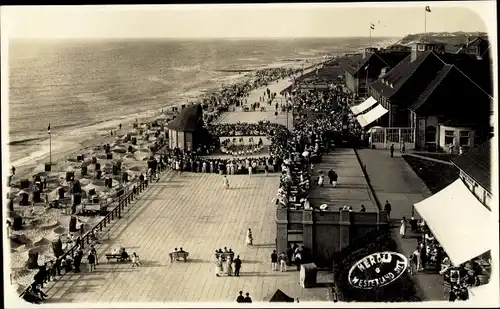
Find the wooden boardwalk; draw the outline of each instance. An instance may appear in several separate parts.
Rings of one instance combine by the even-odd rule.
[[[54,284],[50,284],[46,292],[49,296],[48,302],[163,302],[234,301],[239,290],[249,292],[254,301],[262,300],[279,288],[292,297],[297,297],[304,301],[309,300],[324,301],[328,300],[327,288],[302,289],[299,284],[299,273],[294,269],[284,273],[271,271],[270,255],[274,247],[276,230],[275,219],[275,205],[271,202],[279,182],[279,175],[230,176],[231,189],[223,189],[222,176],[214,174],[202,174],[186,173],[180,175],[169,173],[159,183],[154,183],[150,192],[145,196],[111,228],[110,241],[96,247],[100,256],[119,245],[125,247],[129,253],[136,252],[144,264],[141,268],[132,268],[130,264],[108,263],[101,258],[96,272],[90,273],[85,271],[77,274],[70,273]],[[213,255],[215,248],[231,247],[243,261],[241,277],[215,277]],[[189,262],[170,262],[168,255],[175,247],[182,247],[190,253]],[[252,228],[255,244],[252,248],[245,246],[245,232],[248,227]]]
[[[321,169],[324,173],[325,177],[325,182],[324,187],[320,187],[316,184],[312,184],[311,202],[316,205],[327,204],[331,209],[336,210],[345,205],[352,206],[355,211],[359,211],[362,203],[368,212],[377,212],[378,208],[370,190],[356,155],[352,148],[338,148],[327,155],[325,153],[322,158],[322,162],[314,165],[313,178],[315,182]],[[329,185],[328,172],[332,168],[339,176],[336,189]]]

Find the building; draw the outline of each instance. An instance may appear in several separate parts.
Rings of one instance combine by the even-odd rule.
[[[198,141],[200,134],[195,134],[203,128],[202,106],[199,104],[184,106],[180,113],[167,125],[169,137],[169,148],[178,148],[182,150],[189,151],[194,150],[199,141]]]
[[[485,266],[481,271],[480,284],[487,284],[491,275],[491,264],[487,260],[491,258],[490,251],[498,243],[498,239],[491,237],[494,228],[498,226],[498,219],[493,214],[491,207],[495,207],[492,200],[491,187],[491,139],[465,154],[459,156],[452,160],[455,165],[460,171],[460,177],[448,186],[430,197],[414,205],[417,212],[421,215],[437,240],[444,249],[454,265],[457,266],[473,259],[479,259],[483,261]]]
[[[492,201],[492,195],[491,180],[492,176],[491,169],[491,139],[466,153],[455,158],[452,161],[456,167],[460,170],[460,178],[481,203],[491,211]]]
[[[388,50],[384,49],[380,50],[376,48],[366,48],[362,59],[345,70],[345,80],[347,88],[353,93],[359,96],[365,97],[368,93],[368,85],[375,80],[382,76],[407,56],[409,55],[409,51]]]
[[[408,128],[414,131],[413,141],[416,148],[439,149],[448,150],[450,138],[445,137],[453,130],[453,147],[457,152],[459,147],[472,147],[476,144],[489,138],[491,131],[490,120],[492,113],[492,96],[482,86],[491,81],[490,65],[484,60],[465,54],[448,54],[444,52],[444,45],[424,42],[414,42],[412,48],[411,54],[398,64],[385,75],[370,84],[369,94],[375,98],[381,106],[389,111],[377,121],[378,126]],[[469,72],[477,78],[479,84],[467,75],[464,71]]]
[[[278,252],[286,252],[288,244],[293,243],[304,246],[309,252],[315,264],[321,267],[330,267],[333,259],[334,255],[350,245],[351,242],[358,238],[363,236],[372,231],[380,228],[380,226],[387,224],[387,214],[384,212],[351,212],[347,210],[341,210],[337,211],[329,210],[324,211],[316,210],[296,210],[284,208],[278,208],[276,216],[277,230],[276,248]]]

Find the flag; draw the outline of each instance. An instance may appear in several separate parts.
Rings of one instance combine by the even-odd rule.
[[[426,6],[425,9],[426,12],[431,12],[430,6]]]
[[[50,122],[49,121],[48,130],[48,134],[51,134]]]
[[[375,25],[372,23],[370,23],[370,27],[373,31],[375,29]]]

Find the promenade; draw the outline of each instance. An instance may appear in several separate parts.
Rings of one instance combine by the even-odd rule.
[[[355,211],[359,211],[362,204],[368,212],[377,212],[378,208],[369,188],[362,170],[355,153],[352,148],[338,148],[322,156],[322,162],[314,165],[312,191],[310,195],[310,201],[315,205],[327,204],[333,210],[337,210],[345,205],[352,206]],[[332,168],[339,176],[336,189],[329,185],[327,173]],[[325,174],[325,182],[324,187],[320,187],[314,182],[318,178],[320,169]]]
[[[49,284],[46,292],[49,296],[47,303],[84,302],[196,302],[225,301],[234,302],[240,290],[249,293],[254,302],[265,301],[279,288],[291,297],[306,301],[328,301],[331,296],[325,285],[331,278],[321,271],[318,275],[319,288],[303,289],[299,284],[299,271],[291,268],[286,272],[271,271],[270,255],[275,248],[276,232],[276,206],[272,202],[279,184],[279,174],[269,174],[268,178],[262,174],[229,176],[230,190],[223,187],[222,176],[217,174],[180,173],[169,171],[157,182],[153,182],[147,195],[142,196],[123,217],[110,227],[109,239],[96,247],[99,260],[97,271],[89,273],[84,265],[81,273],[69,273],[56,282]],[[230,248],[242,259],[241,277],[215,277],[214,250],[225,247]],[[103,255],[118,246],[124,246],[129,254],[135,252],[139,255],[143,265],[138,268],[132,268],[130,263],[107,262]],[[180,247],[189,253],[188,262],[171,262],[167,254]],[[229,122],[236,120],[254,122],[249,115],[258,113],[226,113]],[[248,248],[245,244],[245,235],[248,228],[253,230],[254,246]]]
[[[399,152],[394,152],[394,158],[391,158],[388,150],[381,150],[363,149],[357,150],[362,164],[366,165],[367,173],[370,179],[374,189],[374,193],[383,205],[387,199],[392,207],[391,217],[393,218],[395,223],[393,231],[394,237],[398,243],[402,254],[408,256],[416,249],[417,241],[415,238],[401,238],[399,235],[399,222],[404,215],[408,220],[412,216],[413,205],[432,195],[422,181],[404,160]],[[430,301],[447,300],[444,288],[443,277],[439,274],[420,272],[413,276],[414,279],[421,289],[421,298]],[[419,218],[418,213],[414,212],[415,218]]]

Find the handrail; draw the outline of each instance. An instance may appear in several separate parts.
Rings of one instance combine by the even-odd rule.
[[[142,192],[149,186],[148,178],[146,176],[145,179],[139,182],[138,186],[136,188],[136,192],[132,191],[127,194],[123,195],[118,198],[118,205],[111,210],[105,217],[98,222],[95,226],[82,236],[80,238],[80,242],[76,244],[62,255],[57,258],[64,259],[69,255],[73,256],[74,253],[80,245],[83,250],[85,247],[85,242],[88,246],[91,242],[90,235],[93,234],[96,230],[102,231],[107,225],[111,223],[111,220],[120,219],[122,210],[127,206]],[[34,279],[33,282],[20,293],[19,297],[23,297],[27,291],[31,290],[31,286],[35,281]],[[114,199],[112,203],[116,201]],[[163,148],[163,146],[159,149]]]

